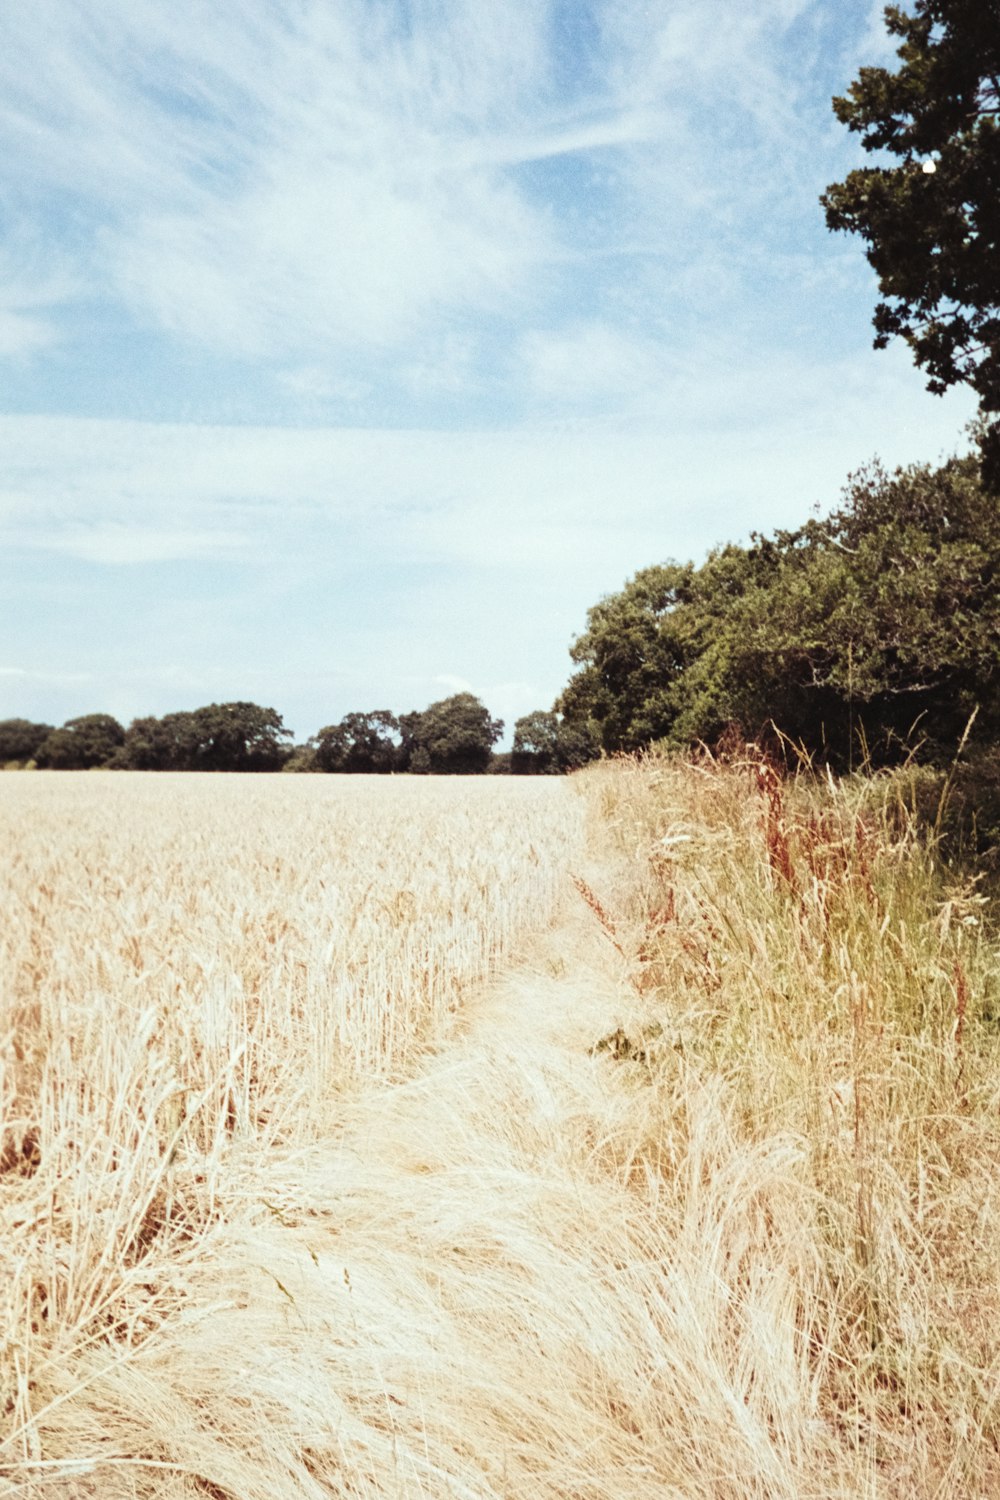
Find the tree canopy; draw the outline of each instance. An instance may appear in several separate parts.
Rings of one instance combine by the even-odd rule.
[[[939,393],[960,382],[973,387],[980,402],[985,480],[989,489],[1000,489],[1000,0],[917,0],[912,15],[893,5],[884,10],[888,33],[899,39],[897,71],[864,66],[846,96],[834,99],[835,115],[850,131],[859,133],[865,150],[898,158],[898,164],[860,168],[827,189],[822,199],[829,228],[860,234],[867,243],[867,258],[877,274],[883,299],[875,307],[876,348],[901,335],[928,376],[929,390]]]
[[[596,742],[586,722],[569,722],[557,712],[536,710],[518,719],[515,724],[510,765],[511,774],[558,774],[581,767],[596,754]]]
[[[69,719],[63,727],[52,731],[37,748],[34,757],[38,765],[43,768],[65,770],[92,769],[106,765],[124,743],[125,729],[113,716],[97,713]]]
[[[53,725],[38,723],[21,718],[12,718],[0,721],[0,764],[15,762],[26,762],[33,759],[37,750],[46,738],[55,731]]]
[[[289,770],[381,774],[410,771],[434,774],[468,774],[509,767],[508,760],[496,761],[493,748],[503,731],[503,721],[492,718],[483,702],[467,691],[398,717],[386,709],[349,713],[301,746],[290,745],[291,733],[276,710],[243,700],[133,719],[127,730],[108,714],[93,714],[69,720],[60,730],[21,719],[0,720],[0,764],[22,765],[34,758],[39,768],[165,771],[265,771]],[[560,731],[560,763],[569,766],[582,754],[580,733],[572,726]]]
[[[162,718],[149,717],[133,720],[113,764],[119,768],[149,770],[269,771],[279,769],[288,753],[287,741],[291,733],[284,728],[282,718],[275,710],[246,702],[207,705],[198,709],[167,714]]]
[[[655,739],[681,745],[714,740],[734,721],[752,736],[776,727],[835,765],[848,765],[860,752],[890,762],[920,738],[944,755],[954,748],[974,708],[979,737],[997,736],[1000,723],[1000,513],[980,482],[979,461],[967,456],[939,467],[914,466],[889,474],[876,464],[852,477],[839,510],[804,527],[713,552],[701,567],[671,563],[643,570],[620,592],[590,610],[587,629],[571,649],[578,668],[558,704],[568,720],[594,726],[606,751],[637,749]]]
[[[487,771],[494,745],[503,733],[503,721],[492,719],[486,706],[473,693],[463,692],[433,703],[424,711],[400,716],[399,723],[406,766],[413,772],[436,774],[477,774]]]
[[[339,724],[323,727],[316,737],[316,765],[324,772],[383,774],[403,769],[402,737],[398,719],[388,710],[349,713]]]

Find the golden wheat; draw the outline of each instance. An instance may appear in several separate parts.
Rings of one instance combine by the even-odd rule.
[[[113,1327],[155,1241],[179,1248],[220,1215],[245,1182],[233,1162],[323,1138],[336,1128],[346,1091],[363,1079],[402,1077],[422,1047],[443,1040],[464,989],[496,967],[523,931],[548,920],[565,860],[580,839],[579,809],[563,787],[528,781],[103,775],[5,777],[0,826],[5,850],[0,970],[0,1272],[5,1288],[1,1404],[30,1448],[31,1362],[56,1332],[85,1344]]]

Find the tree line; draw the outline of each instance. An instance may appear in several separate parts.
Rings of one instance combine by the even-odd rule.
[[[15,718],[0,722],[0,764],[32,764],[40,768],[193,771],[455,774],[558,774],[577,768],[598,754],[637,751],[656,741],[680,748],[715,742],[735,726],[752,739],[786,737],[813,758],[842,770],[861,762],[883,766],[906,758],[919,744],[926,758],[948,758],[972,719],[972,742],[994,746],[1000,736],[1000,505],[983,484],[981,456],[974,452],[937,466],[915,465],[889,473],[876,462],[850,478],[839,508],[798,528],[716,548],[702,564],[667,562],[648,567],[589,611],[587,627],[570,648],[577,669],[551,710],[536,710],[516,721],[511,752],[495,751],[504,727],[471,692],[455,694],[414,713],[352,712],[298,746],[275,709],[239,701],[133,720],[127,728],[105,713],[89,714],[56,728]]]
[[[350,713],[298,746],[276,709],[240,701],[133,719],[127,728],[108,713],[95,713],[72,718],[59,728],[18,718],[0,721],[0,766],[63,770],[107,769],[152,771],[293,772],[450,775],[507,772],[514,774],[557,774],[575,768],[597,751],[587,726],[567,726],[557,712],[538,710],[516,721],[511,753],[494,751],[505,727],[474,694],[464,692],[433,703],[427,709],[398,715],[386,710]]]
[[[551,710],[536,710],[516,721],[511,752],[495,751],[504,727],[472,693],[458,693],[413,713],[353,712],[298,746],[276,710],[240,701],[134,720],[127,728],[105,713],[71,719],[59,729],[14,718],[0,722],[0,763],[63,769],[105,768],[156,771],[303,771],[381,774],[558,774],[577,768],[599,753],[632,752],[656,742],[680,748],[717,741],[736,726],[750,739],[792,742],[811,758],[837,768],[898,763],[920,746],[925,759],[949,759],[971,719],[973,745],[993,746],[1000,737],[1000,505],[983,483],[981,455],[975,451],[937,466],[915,465],[888,472],[876,462],[850,478],[839,508],[798,528],[714,549],[702,564],[667,562],[648,567],[588,612],[587,627],[570,648],[576,669]]]
[[[789,739],[813,758],[842,770],[862,762],[881,766],[904,760],[919,745],[927,759],[951,757],[971,720],[973,742],[995,746],[1000,728],[1000,507],[982,483],[981,458],[977,452],[934,467],[920,464],[889,473],[876,463],[851,477],[840,508],[797,529],[714,549],[702,565],[666,563],[641,570],[623,589],[589,610],[588,627],[571,648],[577,670],[557,703],[568,724],[586,724],[604,751],[634,751],[656,741],[680,747],[715,742],[735,725],[756,739]]]

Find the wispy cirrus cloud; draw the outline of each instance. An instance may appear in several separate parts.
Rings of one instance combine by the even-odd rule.
[[[51,8],[9,10],[2,21],[0,136],[17,153],[19,189],[29,205],[53,190],[81,204],[92,235],[79,249],[90,276],[127,302],[134,316],[174,335],[244,355],[270,355],[343,341],[396,344],[411,336],[432,314],[475,307],[498,311],[524,291],[529,269],[553,249],[551,222],[489,157],[496,132],[506,138],[530,98],[545,92],[545,11],[517,0],[502,7],[413,5],[405,31],[391,6],[310,4],[284,12],[263,0],[229,11],[195,3],[182,14],[135,0],[110,0],[98,17],[57,1]]]
[[[684,360],[661,357],[653,344],[587,324],[570,333],[529,342],[526,351],[538,389],[538,420],[515,431],[474,431],[192,426],[78,419],[0,417],[5,467],[0,479],[0,543],[7,552],[57,553],[108,566],[206,559],[313,576],[417,565],[520,570],[537,577],[576,574],[572,592],[614,583],[656,556],[698,556],[712,543],[795,521],[812,504],[834,504],[847,472],[878,453],[889,463],[941,457],[975,404],[961,392],[929,405],[913,427],[912,379],[905,354],[896,352],[865,368],[769,357],[740,364],[726,343],[691,350]],[[576,417],[585,398],[606,409]]]
[[[627,330],[607,322],[591,320],[552,330],[533,330],[524,336],[518,349],[525,377],[534,396],[546,406],[581,409],[597,407],[604,415],[633,418],[651,410],[662,410],[664,389],[671,375],[671,357],[656,340],[644,334]]]
[[[243,358],[305,362],[347,346],[358,358],[416,343],[442,318],[529,319],[546,297],[573,284],[596,245],[628,251],[637,239],[672,267],[691,253],[693,220],[723,235],[756,206],[788,194],[766,169],[780,160],[784,178],[799,155],[795,125],[803,91],[788,69],[787,38],[808,24],[808,0],[765,0],[753,8],[728,0],[722,17],[698,0],[678,0],[667,9],[625,0],[598,0],[576,17],[571,69],[557,1],[517,0],[488,8],[472,0],[325,4],[310,0],[293,9],[255,0],[233,10],[195,0],[181,12],[147,0],[108,0],[97,12],[56,0],[44,7],[10,7],[0,19],[0,130],[20,211],[43,221],[54,196],[74,206],[71,241],[89,293],[115,297],[136,321],[173,339]],[[556,210],[560,161],[593,161],[591,212],[575,221]],[[539,180],[529,170],[547,165],[555,176]]]
[[[34,355],[58,341],[57,321],[60,310],[80,290],[60,253],[42,242],[37,235],[21,232],[16,227],[8,233],[6,244],[0,243],[0,358],[22,358]]]

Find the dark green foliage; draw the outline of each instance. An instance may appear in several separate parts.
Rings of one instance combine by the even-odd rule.
[[[0,721],[0,764],[8,762],[25,762],[33,759],[38,748],[47,737],[54,732],[54,727],[46,724],[36,723],[19,718]]]
[[[928,376],[929,389],[939,393],[960,382],[975,389],[984,418],[983,451],[988,489],[1000,488],[1000,219],[1000,0],[917,0],[912,16],[892,5],[884,12],[889,33],[899,39],[899,69],[863,68],[846,97],[834,99],[834,112],[850,131],[860,133],[864,149],[900,159],[897,164],[858,169],[822,197],[829,227],[862,235],[884,299],[875,308],[876,347],[884,347],[892,336],[903,336]]]
[[[535,711],[518,719],[515,724],[511,760],[511,769],[514,774],[553,774],[558,770],[557,757],[557,741],[560,718],[555,712]]]
[[[114,758],[125,739],[125,732],[121,724],[110,715],[98,713],[70,719],[62,728],[51,731],[36,749],[35,758],[38,765],[46,769],[76,770],[107,766]]]
[[[510,766],[512,774],[560,774],[579,767],[597,754],[596,742],[587,724],[566,721],[558,713],[538,710],[516,720]]]
[[[322,728],[316,738],[316,759],[318,768],[325,772],[383,774],[401,769],[403,765],[402,738],[398,719],[386,709],[366,713],[349,713],[340,723]]]
[[[736,714],[729,681],[732,652],[725,628],[758,572],[767,575],[773,570],[770,559],[759,559],[739,547],[727,547],[711,555],[702,568],[672,563],[645,568],[617,595],[605,599],[588,613],[588,630],[572,645],[571,656],[581,667],[556,704],[568,723],[595,734],[605,751],[634,750],[661,738],[683,743],[717,735]]]
[[[503,722],[491,718],[485,705],[471,693],[465,692],[434,703],[422,712],[403,715],[398,721],[401,734],[404,762],[408,769],[417,774],[476,774],[485,772],[489,765],[493,747],[502,734]]]
[[[281,716],[273,709],[246,702],[235,702],[168,714],[161,719],[150,717],[134,720],[115,759],[115,767],[140,770],[267,771],[279,770],[288,754],[286,742],[292,732],[284,728]]]
[[[315,740],[310,739],[303,744],[292,746],[281,768],[283,773],[317,773],[321,769],[318,763]]]
[[[987,878],[994,894],[1000,871],[1000,749],[995,745],[980,745],[944,770],[913,766],[886,782],[886,793],[899,803],[901,823],[909,816],[933,834],[941,858],[956,871],[966,867]]]
[[[197,763],[200,737],[194,712],[181,711],[168,714],[161,719],[149,716],[133,720],[126,733],[124,745],[115,762],[124,769],[163,771],[193,769]]]
[[[282,718],[273,708],[264,708],[252,703],[236,702],[219,705],[213,704],[194,712],[199,740],[197,756],[199,769],[234,771],[270,771],[279,769],[287,753],[286,744],[292,732],[284,728]]]
[[[733,722],[755,737],[781,730],[812,754],[845,767],[864,758],[891,764],[922,740],[929,753],[948,758],[974,709],[976,741],[988,743],[1000,730],[1000,511],[980,483],[977,460],[964,457],[935,470],[922,465],[888,474],[876,465],[853,477],[839,510],[798,530],[715,551],[701,567],[670,565],[645,569],[621,592],[590,610],[588,627],[570,653],[580,667],[559,701],[567,720],[597,725],[605,750],[632,750],[659,739],[678,745],[714,740]]]
[[[914,722],[939,756],[952,752],[972,711],[978,707],[976,738],[982,741],[995,736],[1000,726],[1000,511],[981,485],[975,460],[952,460],[937,471],[920,465],[889,476],[877,466],[854,478],[845,506],[826,520],[804,528],[795,541],[803,556],[794,580],[798,590],[781,589],[769,622],[771,637],[784,637],[799,653],[801,679],[847,704],[885,744],[911,739]]]
[[[69,721],[61,730],[20,720],[0,721],[0,760],[25,761],[33,752],[41,768],[82,769],[100,765],[124,770],[261,772],[279,770],[382,774],[406,770],[419,774],[467,774],[510,769],[510,758],[495,757],[492,748],[504,730],[502,721],[492,719],[483,703],[471,693],[462,693],[398,718],[387,710],[348,714],[337,724],[326,727],[304,745],[289,746],[290,734],[276,710],[243,701],[134,719],[126,731],[109,715],[95,714]],[[560,753],[566,765],[582,763],[588,738],[574,725],[560,731]]]

